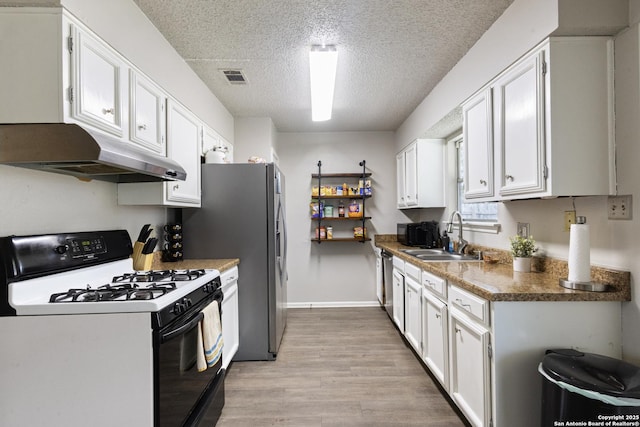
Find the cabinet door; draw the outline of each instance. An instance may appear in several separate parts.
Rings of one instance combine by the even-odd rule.
[[[434,375],[448,392],[449,388],[449,369],[448,329],[447,304],[431,294],[428,290],[423,290],[422,295],[422,315],[423,323],[422,327],[423,335],[423,351],[422,355],[424,361]]]
[[[166,183],[167,189],[167,201],[200,203],[200,155],[201,125],[197,118],[189,111],[176,102],[169,100],[168,105],[168,124],[167,128],[168,140],[167,150],[168,156],[183,166],[187,173],[187,179],[183,182],[172,182]]]
[[[450,307],[450,394],[454,401],[472,424],[477,427],[484,427],[489,426],[491,409],[490,402],[490,374],[489,353],[490,333],[485,327],[471,320],[455,307]]]
[[[166,97],[162,90],[145,77],[133,70],[130,70],[130,137],[131,141],[159,154],[166,155],[166,144],[165,140],[166,118],[165,110],[166,102]]]
[[[416,206],[418,202],[417,197],[418,186],[417,155],[417,145],[415,142],[405,149],[405,194],[406,206],[409,207]]]
[[[505,196],[510,195],[540,192],[545,190],[546,179],[545,174],[544,113],[544,89],[542,69],[544,51],[540,51],[510,70],[495,83],[494,90],[496,117],[496,139],[498,144],[499,170],[497,176],[501,195]]]
[[[223,367],[227,368],[238,349],[239,345],[239,319],[238,296],[238,271],[235,267],[233,270],[223,273],[221,279],[223,286],[223,294],[224,298],[222,304],[222,330],[224,343],[223,352]]]
[[[203,137],[201,153],[205,154],[214,148],[221,147],[226,150],[224,156],[225,162],[233,163],[233,144],[230,143],[216,131],[205,125],[203,129]]]
[[[405,196],[406,191],[405,190],[405,155],[404,151],[396,154],[396,161],[397,183],[397,207],[402,208],[407,206]]]
[[[400,331],[404,333],[405,329],[404,296],[404,276],[394,269],[393,276],[393,316],[394,322]]]
[[[122,92],[123,85],[122,81],[126,78],[125,64],[118,54],[98,39],[74,26],[72,30],[71,66],[72,72],[71,117],[119,137],[123,136]]]
[[[463,106],[463,132],[465,163],[466,164],[464,182],[466,199],[494,197],[494,173],[493,162],[494,156],[491,90],[489,89],[478,94]]]
[[[421,297],[421,288],[419,283],[409,276],[405,276],[405,336],[414,349],[420,354],[422,353],[422,320]]]

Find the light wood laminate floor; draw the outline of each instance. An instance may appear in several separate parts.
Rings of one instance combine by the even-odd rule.
[[[287,325],[277,360],[270,362],[232,362],[225,381],[226,403],[217,427],[242,426],[301,426],[305,427],[348,426],[410,426],[451,427],[465,425],[412,352],[406,345],[382,308],[369,308],[289,309]]]

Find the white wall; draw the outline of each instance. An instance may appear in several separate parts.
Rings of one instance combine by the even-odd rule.
[[[0,205],[0,236],[96,230],[119,229],[126,229],[134,240],[142,224],[151,223],[157,231],[159,226],[167,222],[166,209],[151,207],[122,207],[117,205],[116,184],[96,181],[90,182],[83,182],[73,177],[47,172],[35,171],[9,166],[0,166],[0,197],[3,201]]]
[[[316,225],[310,218],[309,208],[312,184],[311,174],[317,173],[317,162],[322,161],[322,173],[361,172],[359,162],[364,159],[368,170],[372,175],[373,197],[366,201],[366,214],[374,218],[366,224],[369,234],[395,234],[395,224],[403,219],[395,207],[395,173],[393,132],[341,132],[337,133],[280,133],[278,137],[280,166],[286,178],[286,206],[288,230],[288,300],[290,305],[328,305],[335,306],[377,304],[375,289],[375,256],[372,244],[352,242],[346,243],[314,243],[310,241]],[[334,223],[335,234],[357,224]]]
[[[268,117],[242,117],[235,119],[235,131],[234,158],[234,163],[246,163],[250,157],[256,156],[264,159],[271,163],[272,160],[271,151],[276,149],[276,131],[272,119]]]

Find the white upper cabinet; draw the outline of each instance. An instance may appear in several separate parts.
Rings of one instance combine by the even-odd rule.
[[[190,111],[178,103],[170,100],[168,106],[168,156],[183,166],[187,173],[187,179],[183,182],[177,181],[164,183],[167,187],[167,201],[180,202],[200,205],[200,150],[202,130],[201,123]]]
[[[211,150],[216,149],[223,148],[224,158],[225,162],[232,163],[234,158],[233,155],[233,145],[229,142],[217,132],[209,127],[205,125],[203,131],[203,138],[201,152],[206,157],[207,152]]]
[[[464,126],[463,137],[465,154],[466,164],[464,181],[465,185],[465,197],[469,199],[483,197],[494,197],[493,139],[491,90],[483,90],[467,102],[463,107]]]
[[[545,197],[603,195],[611,194],[615,187],[615,177],[613,115],[613,43],[611,37],[556,37],[546,40],[498,76],[463,105],[463,124],[468,172],[465,177],[465,198],[470,201],[515,199]]]
[[[167,96],[162,90],[150,80],[143,75],[132,69],[130,72],[130,129],[129,129],[131,141],[158,154],[166,155],[166,109]]]
[[[102,41],[75,25],[71,25],[71,37],[68,42],[68,46],[71,53],[71,84],[69,96],[71,103],[71,116],[75,119],[88,124],[119,137],[123,137],[123,110],[122,91],[127,75],[127,66],[121,57]]]
[[[178,207],[200,207],[201,195],[200,177],[201,173],[201,152],[203,123],[185,107],[171,98],[167,100],[167,156],[176,161],[185,169],[187,176],[185,181],[126,183],[118,184],[118,205],[148,205]]]
[[[495,138],[498,148],[498,171],[497,182],[501,196],[544,192],[546,183],[545,160],[543,74],[544,51],[539,51],[523,60],[507,72],[494,85],[495,113]]]
[[[440,139],[417,139],[396,155],[397,179],[397,205],[398,209],[413,208],[444,207],[444,141]]]
[[[397,178],[396,182],[397,186],[397,208],[406,208],[407,204],[405,199],[406,195],[405,186],[405,155],[404,151],[396,154],[396,166]]]

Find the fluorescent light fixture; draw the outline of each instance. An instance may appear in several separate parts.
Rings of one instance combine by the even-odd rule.
[[[311,100],[312,104],[312,121],[325,121],[331,118],[337,62],[337,51],[335,46],[331,45],[321,46],[317,45],[313,45],[309,54],[310,64]]]

